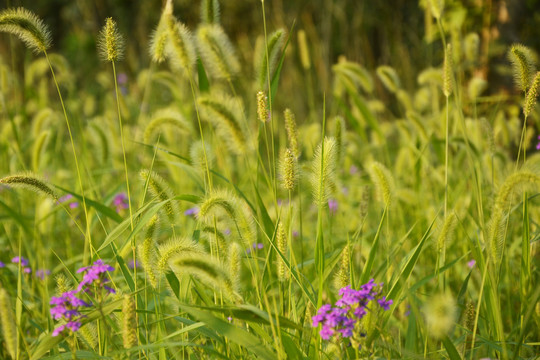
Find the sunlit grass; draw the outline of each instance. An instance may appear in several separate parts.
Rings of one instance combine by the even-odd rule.
[[[536,98],[540,82],[532,50],[520,44],[509,49],[508,73],[514,72],[518,97],[499,96],[480,75],[478,43],[446,14],[442,2],[428,1],[426,21],[437,30],[441,48],[428,68],[418,70],[415,88],[405,86],[402,69],[380,64],[374,70],[342,57],[331,67],[332,82],[323,94],[305,87],[318,83],[313,68],[325,65],[311,54],[320,53],[322,46],[303,29],[271,29],[264,0],[260,4],[261,27],[256,47],[232,40],[220,21],[220,2],[211,0],[201,3],[201,24],[189,29],[167,1],[151,44],[151,66],[128,78],[119,61],[119,32],[111,18],[102,32],[100,50],[111,65],[94,70],[101,94],[70,88],[78,67],[58,54],[47,54],[51,43],[44,23],[31,13],[23,10],[0,12],[0,30],[17,36],[38,55],[28,55],[25,65],[31,75],[23,83],[2,53],[0,61],[1,86],[0,157],[0,358],[26,359],[59,358],[147,359],[222,358],[302,359],[353,358],[501,359],[536,358],[540,344],[538,260],[540,164]],[[284,68],[306,82],[296,84],[294,94],[282,90]]]

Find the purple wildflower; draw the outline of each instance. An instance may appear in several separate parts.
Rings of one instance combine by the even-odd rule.
[[[128,79],[128,78],[127,74],[123,73],[124,72],[118,74],[117,79],[119,85],[123,85],[127,83]]]
[[[116,194],[113,199],[113,204],[116,208],[116,211],[119,212],[124,209],[126,209],[129,207],[128,200],[126,193],[122,192],[117,194]]]
[[[384,295],[381,299],[377,300],[379,304],[384,310],[388,310],[390,309],[390,305],[392,305],[393,301],[394,300],[386,300],[386,298]]]
[[[11,262],[17,264],[20,262],[22,267],[25,267],[29,265],[29,262],[26,258],[17,256],[13,258],[12,258]]]
[[[197,207],[194,207],[187,209],[184,213],[185,216],[196,216],[199,212],[199,208]]]
[[[357,174],[359,170],[357,166],[353,165],[351,165],[349,171],[350,175],[354,175]]]
[[[328,202],[328,204],[330,212],[331,215],[335,215],[338,209],[338,204],[337,200],[333,199],[330,199]]]
[[[322,339],[327,340],[334,334],[334,330],[329,326],[325,325],[324,324],[320,332],[319,333]]]
[[[80,205],[79,204],[78,202],[73,202],[69,204],[69,207],[72,209],[76,208]]]
[[[50,275],[51,273],[51,271],[47,269],[40,269],[36,271],[35,276],[42,280],[44,280],[45,277]]]
[[[467,266],[472,269],[475,265],[476,261],[473,259],[471,260],[468,262],[467,261]]]
[[[60,203],[63,203],[68,201],[73,198],[73,195],[71,194],[67,194],[63,196],[58,199],[59,204]]]
[[[334,307],[330,304],[323,305],[318,311],[316,315],[312,317],[312,327],[322,326],[319,333],[322,339],[327,340],[335,335],[344,338],[357,337],[361,337],[365,336],[357,326],[359,322],[367,313],[373,307],[368,308],[370,301],[376,300],[380,307],[385,310],[389,310],[393,302],[380,294],[383,283],[377,285],[372,278],[369,282],[361,286],[359,290],[352,289],[350,285],[339,290],[340,297],[336,302]]]
[[[76,291],[80,291],[95,283],[96,285],[100,286],[108,281],[105,277],[105,273],[109,271],[113,271],[115,269],[111,266],[106,264],[100,259],[95,261],[93,265],[84,267],[77,270],[77,273],[83,273],[84,271],[83,280],[79,284]]]
[[[0,268],[6,267],[5,266],[5,262],[4,264],[1,260],[0,263]]]

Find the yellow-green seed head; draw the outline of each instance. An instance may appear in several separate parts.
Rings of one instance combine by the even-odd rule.
[[[9,296],[7,292],[4,288],[0,288],[0,318],[1,326],[7,352],[11,356],[12,360],[17,358],[18,341],[17,326],[15,320],[14,313]]]
[[[243,250],[239,244],[235,242],[232,242],[229,247],[229,270],[234,290],[237,292],[239,287],[240,280],[241,264],[241,255]]]
[[[286,109],[284,112],[285,121],[285,125],[289,143],[289,147],[296,158],[300,157],[299,156],[298,135],[297,126],[294,113],[290,109]]]
[[[444,5],[444,0],[428,0],[429,5],[430,7],[431,13],[435,19],[440,19],[442,14],[443,13],[445,4]]]
[[[528,91],[526,95],[525,102],[523,110],[525,118],[527,118],[536,104],[537,100],[536,101],[538,94],[538,89],[540,85],[540,71],[536,73],[536,74]]]
[[[290,191],[293,190],[296,185],[298,178],[298,167],[296,158],[291,150],[287,148],[282,154],[280,162],[280,169],[282,184],[283,188]]]
[[[453,74],[452,76],[453,71],[452,48],[451,44],[448,44],[445,53],[443,68],[443,92],[446,97],[449,97],[453,90]]]
[[[51,197],[57,200],[57,195],[49,186],[45,181],[39,178],[35,175],[31,173],[20,175],[13,175],[5,177],[0,179],[0,184],[3,184],[15,187],[19,187],[34,191],[37,193],[42,193]]]
[[[439,294],[428,300],[428,302],[424,309],[425,317],[429,335],[437,339],[442,338],[448,334],[455,324],[456,318],[456,306],[455,301],[451,294]]]
[[[280,221],[277,228],[276,239],[277,247],[283,256],[286,256],[287,250],[287,237],[284,226]],[[286,281],[288,273],[287,272],[285,263],[282,258],[278,253],[276,259],[278,279],[281,282]]]
[[[524,92],[528,90],[531,83],[536,66],[532,51],[526,46],[519,44],[514,44],[508,53],[508,57],[510,61],[512,68],[515,82],[518,89]]]
[[[123,318],[122,328],[123,332],[123,345],[125,349],[131,348],[137,345],[137,326],[136,311],[135,302],[133,296],[129,295],[124,295],[123,300],[123,304],[122,308]]]
[[[51,37],[50,32],[45,24],[33,13],[23,8],[11,8],[0,11],[0,32],[6,32],[17,36],[31,49],[36,53],[45,52],[51,45]]]
[[[124,47],[124,42],[123,38],[119,32],[116,23],[111,17],[106,19],[106,23],[99,35],[98,42],[98,46],[99,52],[102,58],[107,61],[115,62],[121,60],[123,55]]]
[[[257,112],[258,118],[261,122],[265,123],[269,120],[268,101],[267,97],[263,91],[259,91],[258,93],[257,91]]]
[[[297,35],[298,37],[298,42],[300,58],[302,66],[305,70],[307,70],[311,68],[311,64],[309,50],[307,43],[306,36],[306,34],[304,30],[299,30]]]

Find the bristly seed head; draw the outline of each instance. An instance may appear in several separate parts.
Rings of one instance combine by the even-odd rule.
[[[31,49],[36,53],[45,52],[51,45],[51,37],[50,32],[46,25],[33,13],[23,8],[10,9],[6,9],[0,12],[0,32],[6,32],[17,36]]]
[[[257,112],[259,120],[264,123],[268,121],[269,120],[268,101],[267,97],[263,91],[259,91],[257,94]]]
[[[116,23],[111,17],[106,19],[106,23],[99,35],[98,42],[98,48],[101,56],[104,60],[114,62],[121,60],[123,55],[124,47],[124,42],[123,38],[119,32]]]

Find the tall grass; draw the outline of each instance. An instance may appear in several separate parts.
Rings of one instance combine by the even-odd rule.
[[[229,3],[207,0],[200,3],[200,23],[194,25],[166,1],[150,41],[149,67],[128,76],[120,59],[121,48],[117,25],[109,18],[100,36],[100,52],[113,69],[95,69],[96,92],[76,88],[77,65],[57,54],[49,54],[51,41],[46,24],[27,9],[7,9],[0,12],[0,31],[19,37],[29,50],[45,54],[46,60],[25,56],[26,79],[9,64],[9,55],[0,54],[0,359],[98,358],[103,359],[193,359],[200,358],[325,359],[330,358],[531,359],[539,356],[538,234],[540,173],[537,94],[539,81],[534,50],[524,45],[508,46],[508,59],[497,70],[516,86],[502,91],[487,76],[480,26],[469,30],[454,12],[461,2],[421,1],[427,31],[423,43],[429,54],[425,68],[406,66],[408,59],[373,66],[340,56],[332,66],[316,56],[325,53],[325,42],[303,22],[274,26],[274,15],[264,1],[257,5],[261,29],[247,38],[232,38],[224,18]],[[138,56],[130,48],[131,36],[125,36],[125,58]],[[332,81],[324,88],[325,71]],[[67,127],[57,126],[63,115]],[[328,4],[336,12],[340,4]]]

